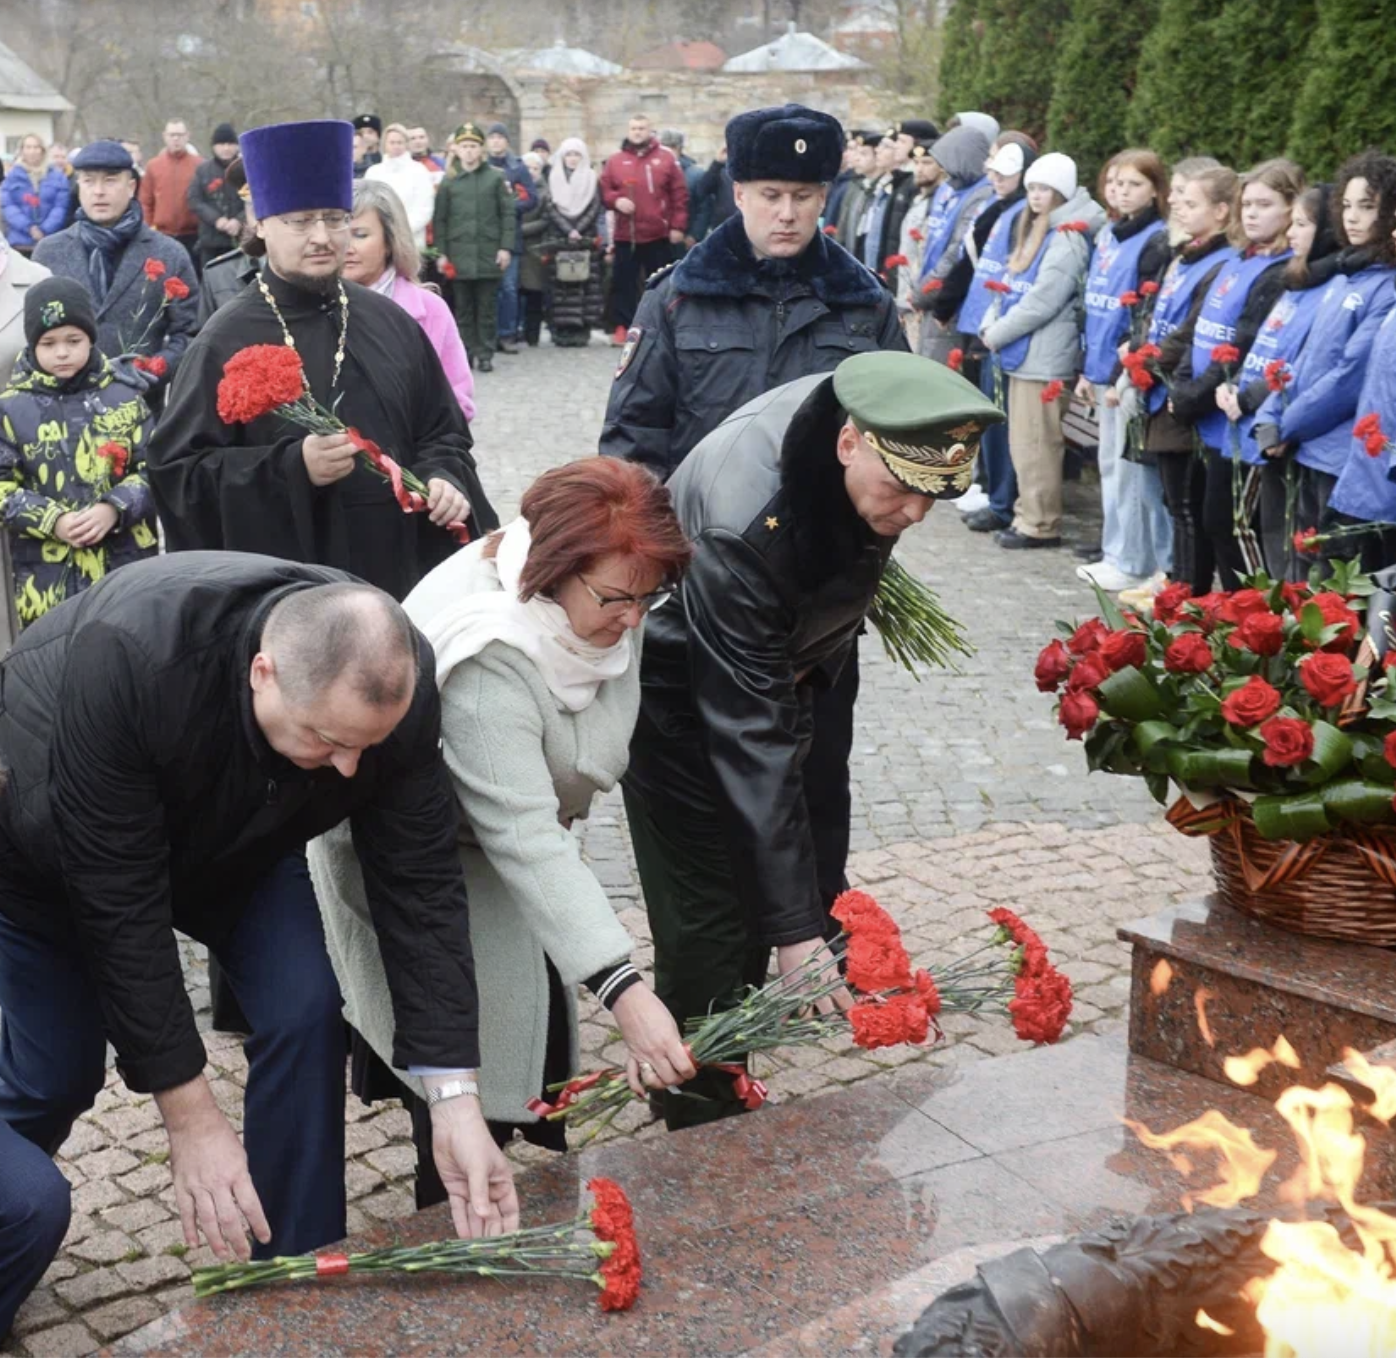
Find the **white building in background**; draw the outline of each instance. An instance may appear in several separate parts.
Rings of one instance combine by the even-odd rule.
[[[17,151],[23,136],[37,132],[47,144],[53,142],[55,116],[73,111],[73,105],[20,59],[14,51],[0,42],[0,151],[8,165]]]
[[[782,36],[749,51],[730,58],[721,69],[725,73],[750,73],[846,70],[862,68],[867,64],[858,58],[835,48],[811,33],[797,31],[793,22]]]

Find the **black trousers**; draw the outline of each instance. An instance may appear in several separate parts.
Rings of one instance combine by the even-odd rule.
[[[655,948],[655,991],[681,1026],[690,1018],[734,1006],[747,986],[761,986],[767,975],[771,950],[757,939],[733,874],[730,849],[717,806],[701,811],[662,798],[641,796],[627,784],[625,804]],[[827,914],[834,898],[845,887],[851,805],[848,768],[859,679],[855,652],[833,688],[818,692],[812,703],[813,734],[802,769],[806,803],[814,834],[816,876],[825,911],[825,937],[833,937],[839,929]],[[672,1131],[743,1113],[729,1074],[704,1069],[677,1094],[665,1090],[655,1101]],[[645,720],[642,714],[635,740],[645,739]]]
[[[1201,455],[1192,451],[1182,452],[1159,452],[1158,462],[1165,504],[1171,517],[1173,529],[1173,564],[1171,576],[1172,581],[1190,585],[1195,596],[1210,592],[1215,566],[1212,542],[1203,525],[1204,506],[1207,486],[1207,464]]]
[[[645,282],[653,272],[671,262],[674,250],[666,238],[658,241],[635,244],[619,241],[615,244],[612,283],[612,312],[615,326],[629,328],[632,324]]]
[[[1210,543],[1222,589],[1235,591],[1243,578],[1261,567],[1259,542],[1253,530],[1259,503],[1261,479],[1259,468],[1245,464],[1241,467],[1241,503],[1238,515],[1236,508],[1235,471],[1231,455],[1208,446],[1204,451],[1206,480],[1202,511],[1204,532]]]

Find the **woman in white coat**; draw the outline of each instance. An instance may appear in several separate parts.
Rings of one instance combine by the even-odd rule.
[[[674,1020],[630,961],[632,943],[570,829],[623,774],[639,708],[639,625],[682,574],[691,553],[663,485],[639,465],[594,457],[553,469],[528,488],[514,523],[455,554],[420,582],[404,605],[435,651],[445,757],[460,805],[460,855],[467,886],[481,1015],[481,1097],[487,1119],[501,1144],[518,1129],[533,1143],[565,1151],[563,1126],[539,1122],[527,1103],[578,1069],[576,987],[583,983],[611,1011],[627,1047],[630,1084],[637,1094],[683,1082],[695,1073]],[[310,865],[349,1022],[355,1030],[354,1088],[361,1096],[410,1098],[419,1157],[418,1206],[444,1200],[431,1155],[429,1122],[414,1072],[389,1072],[394,1025],[382,964],[347,826],[310,845]]]
[[[403,205],[418,250],[426,246],[426,228],[431,223],[435,204],[435,189],[429,171],[411,156],[405,126],[395,123],[385,129],[382,142],[383,158],[381,162],[369,167],[364,179],[381,181],[394,189]]]

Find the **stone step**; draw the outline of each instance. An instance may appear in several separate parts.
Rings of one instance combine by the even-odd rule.
[[[1291,1084],[1321,1085],[1348,1047],[1366,1053],[1396,1039],[1396,952],[1388,949],[1309,938],[1274,928],[1208,898],[1178,906],[1116,931],[1133,948],[1129,1040],[1132,1052],[1230,1086],[1222,1066],[1226,1057],[1270,1047],[1283,1034],[1300,1061],[1298,1070],[1271,1063],[1250,1091],[1271,1100]]]

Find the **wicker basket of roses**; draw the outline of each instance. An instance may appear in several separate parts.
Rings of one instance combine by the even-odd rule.
[[[1060,694],[1056,711],[1068,739],[1082,739],[1090,769],[1142,777],[1179,832],[1209,836],[1219,897],[1230,905],[1282,927],[1317,936],[1396,947],[1396,688],[1393,684],[1392,595],[1348,562],[1334,562],[1326,579],[1316,570],[1306,585],[1249,577],[1238,590],[1193,597],[1187,585],[1171,585],[1156,596],[1149,619],[1121,609],[1098,590],[1101,615],[1078,625],[1058,623],[1062,635],[1042,649],[1034,672],[1040,691]]]

